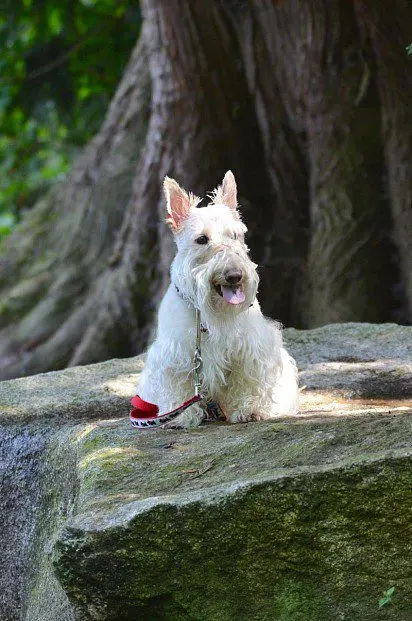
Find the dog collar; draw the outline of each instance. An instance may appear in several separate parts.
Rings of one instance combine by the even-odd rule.
[[[197,310],[193,303],[190,300],[177,286],[174,282],[173,284],[178,295],[182,300]],[[209,332],[208,327],[201,323],[200,325],[200,329],[202,333],[207,333]]]
[[[173,283],[176,291],[179,297],[184,301],[190,305],[194,307],[194,305],[188,297],[188,296],[183,293],[177,286],[175,283]]]

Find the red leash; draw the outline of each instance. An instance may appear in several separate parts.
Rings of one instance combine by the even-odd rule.
[[[169,412],[162,414],[157,413],[159,410],[157,406],[143,400],[137,395],[131,399],[131,403],[134,407],[129,416],[132,426],[140,429],[158,427],[172,420],[193,404],[201,400],[200,395],[195,395],[177,408]]]

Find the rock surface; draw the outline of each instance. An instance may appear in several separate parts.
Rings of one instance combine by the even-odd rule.
[[[300,368],[301,415],[272,422],[234,425],[211,423],[190,431],[160,430],[144,432],[130,429],[125,417],[143,362],[141,358],[114,361],[0,383],[1,465],[1,527],[0,616],[1,621],[147,620],[368,621],[412,620],[412,328],[393,325],[341,324],[308,331],[285,330],[286,341]],[[379,610],[378,602],[383,592],[395,585],[392,601]]]

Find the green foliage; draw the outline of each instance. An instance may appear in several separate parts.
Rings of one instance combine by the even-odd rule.
[[[9,211],[0,212],[0,240],[11,232],[16,220],[15,216]]]
[[[90,139],[99,128],[108,105],[140,30],[139,0],[21,0],[3,0],[0,12],[0,102],[0,238],[9,233],[24,209],[29,208],[42,192],[65,175],[77,150]]]
[[[393,586],[383,593],[383,597],[379,600],[379,608],[381,608],[391,603],[393,594],[394,594],[395,590],[395,586]]]
[[[406,50],[408,55],[412,55],[412,43],[407,46],[406,45]]]

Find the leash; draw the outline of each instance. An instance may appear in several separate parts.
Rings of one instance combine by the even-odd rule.
[[[201,372],[203,368],[203,361],[201,355],[201,332],[202,328],[201,323],[200,310],[195,308],[196,316],[196,345],[194,357],[194,367],[193,371],[194,381],[195,396],[199,396],[202,384],[201,377]]]
[[[201,373],[203,366],[203,362],[201,354],[201,334],[204,329],[201,324],[201,318],[199,309],[195,309],[196,315],[196,343],[193,361],[194,365],[192,370],[194,387],[194,396],[173,410],[160,415],[158,406],[143,400],[137,395],[130,400],[133,407],[129,415],[130,421],[132,426],[139,429],[146,429],[159,427],[164,425],[174,419],[189,407],[203,399],[201,395],[202,381]],[[214,414],[218,405],[211,402],[206,405],[208,411]]]

